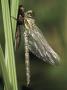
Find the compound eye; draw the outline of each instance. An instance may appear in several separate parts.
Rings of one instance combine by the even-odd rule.
[[[29,17],[32,17],[33,15],[32,9],[31,11],[30,9],[27,13]]]
[[[33,13],[31,9],[30,11],[29,9],[28,14],[32,14]]]
[[[20,5],[19,8],[19,10],[24,11],[24,9],[23,5]]]
[[[20,9],[23,13],[24,12],[24,8],[22,7],[20,7]]]

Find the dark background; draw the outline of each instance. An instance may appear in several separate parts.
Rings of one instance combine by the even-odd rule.
[[[24,4],[23,5],[25,9],[25,11],[30,10],[30,9],[34,12],[34,16],[36,20],[36,23],[38,26],[42,31],[47,40],[54,50],[59,54],[61,59],[60,61],[60,65],[54,66],[52,66],[43,62],[43,61],[34,56],[35,55],[30,54],[31,71],[31,86],[33,89],[34,90],[67,90],[67,9],[66,11],[67,7],[67,1],[65,0],[22,0],[22,1],[20,0],[20,4]],[[24,60],[24,44],[23,33],[23,29],[22,32],[22,38],[20,48],[18,50],[16,54],[16,62],[17,74],[18,84],[19,86],[26,85],[25,67]],[[4,52],[4,35],[2,19],[2,13],[0,12],[0,42],[2,46]],[[0,11],[1,11],[1,5],[0,7]],[[0,75],[1,77],[1,72]]]

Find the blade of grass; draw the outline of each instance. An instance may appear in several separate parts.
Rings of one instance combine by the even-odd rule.
[[[11,23],[10,18],[9,5],[8,0],[1,0],[2,9],[3,21],[4,26],[5,40],[5,61],[6,65],[5,63],[7,70],[7,71],[9,75],[10,82],[12,87],[12,90],[18,90],[17,83],[16,73],[15,64],[15,60],[13,46],[12,36]]]
[[[5,62],[4,55],[0,44],[0,65],[1,67],[4,80],[6,90],[11,90],[11,87],[9,78],[6,67]]]
[[[13,39],[15,42],[15,36],[16,28],[16,24],[17,20],[15,20],[17,19],[17,15],[18,11],[19,0],[11,0],[11,7],[10,5],[11,11],[11,21],[12,27]],[[15,18],[15,19],[14,19],[14,18]]]

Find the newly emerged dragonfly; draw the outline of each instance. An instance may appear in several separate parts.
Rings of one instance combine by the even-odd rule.
[[[35,21],[32,16],[32,11],[30,10],[26,12],[24,12],[24,9],[22,5],[20,5],[19,8],[17,20],[17,24],[16,35],[16,50],[19,46],[19,45],[21,37],[20,25],[24,25],[25,29],[24,35],[25,43],[25,59],[26,69],[27,81],[27,85],[29,85],[30,81],[30,69],[29,54],[29,50],[35,55],[39,58],[43,60],[45,62],[47,62],[53,65],[54,65],[60,61],[60,59],[58,55],[50,46],[46,40],[44,36],[41,31],[35,23]]]

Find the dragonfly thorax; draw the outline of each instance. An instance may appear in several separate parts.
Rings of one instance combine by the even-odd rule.
[[[32,28],[35,24],[35,20],[33,18],[29,17],[30,18],[25,17],[24,20],[24,24],[27,30],[32,30]]]

